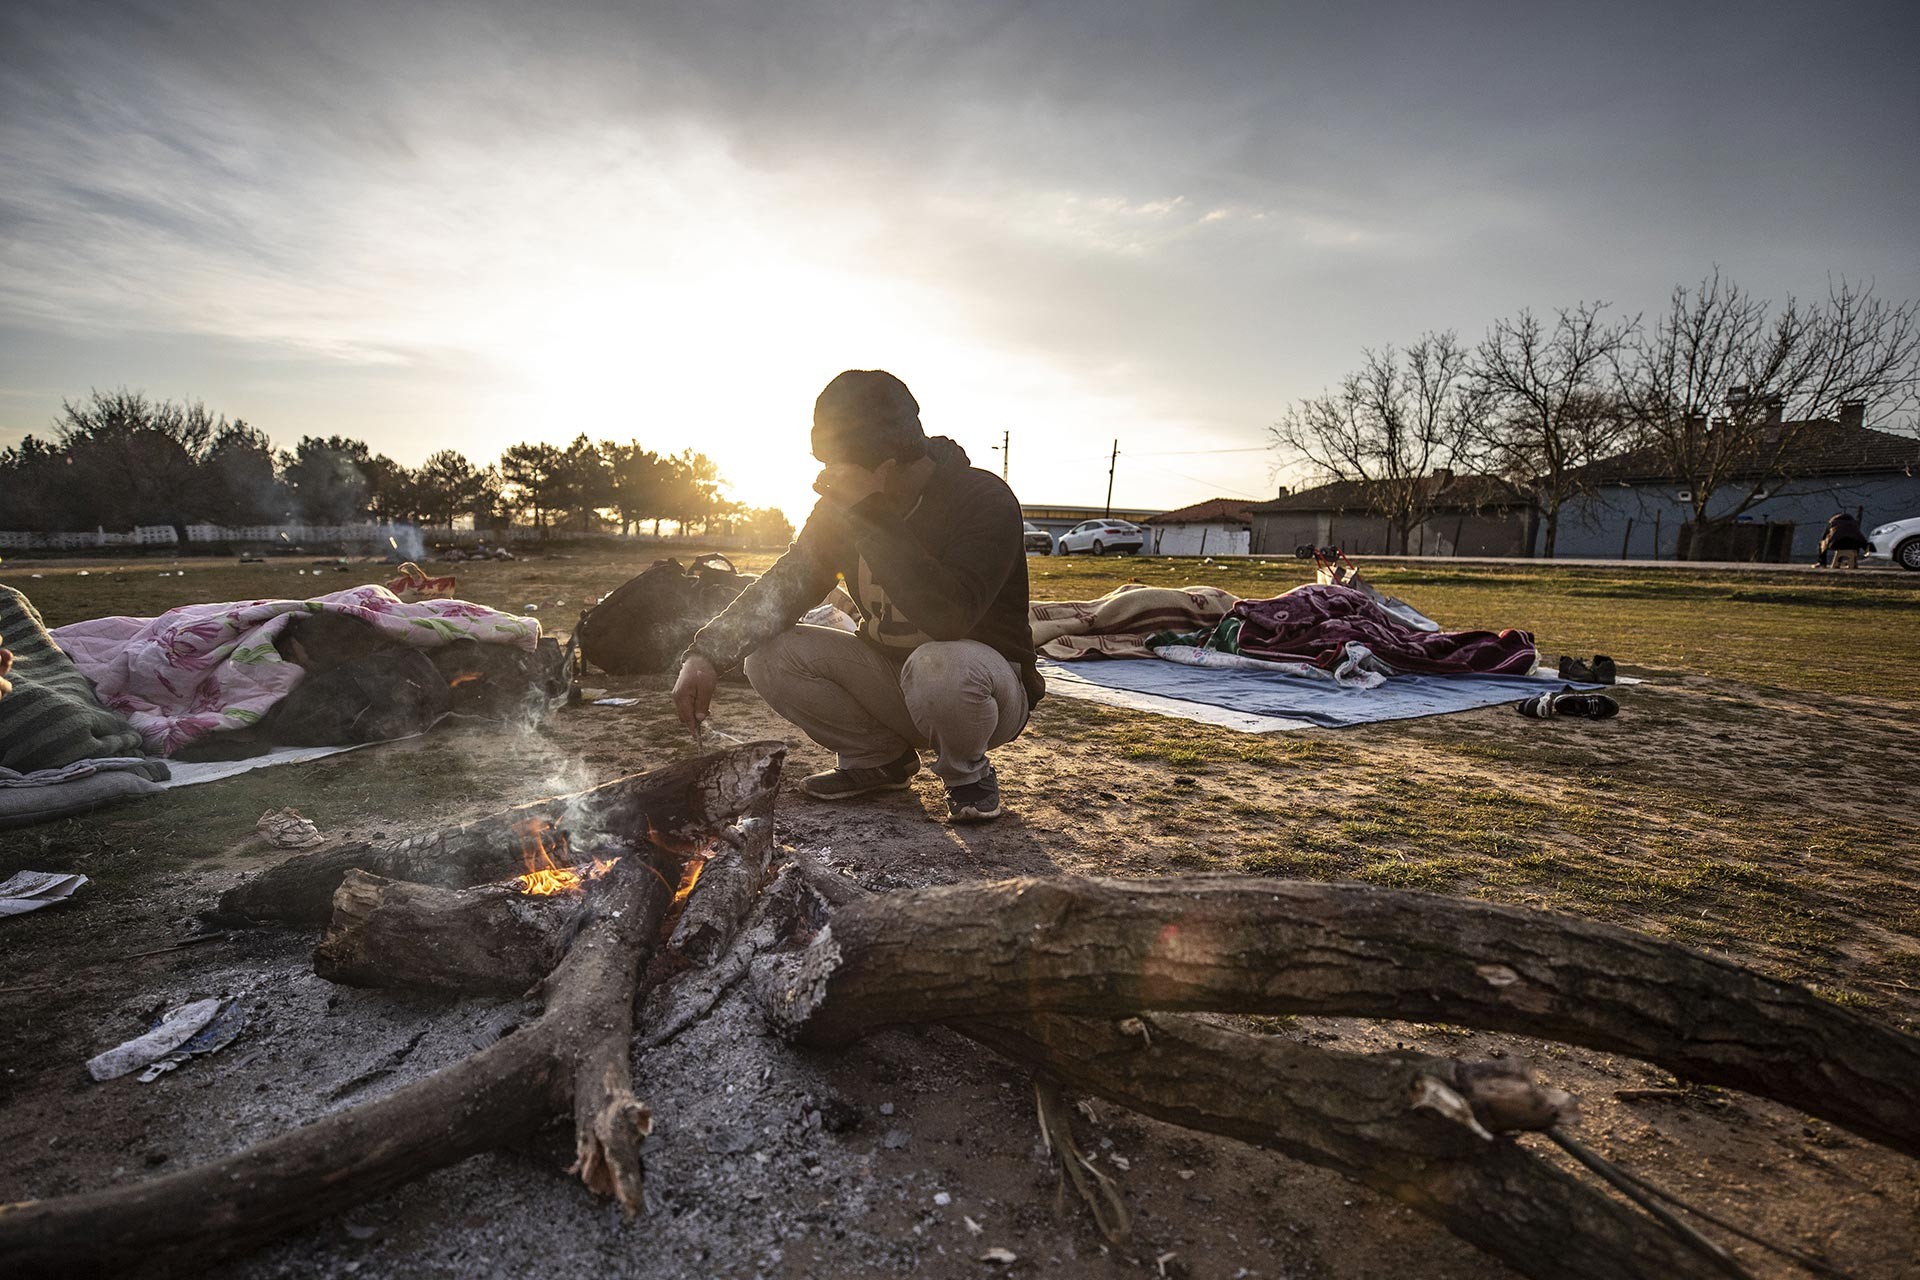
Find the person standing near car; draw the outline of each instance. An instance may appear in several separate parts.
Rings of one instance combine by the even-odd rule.
[[[816,400],[811,443],[822,469],[813,486],[821,497],[789,550],[733,603],[697,632],[684,655],[672,695],[680,719],[691,728],[705,718],[719,674],[738,665],[771,707],[837,756],[837,768],[803,779],[800,789],[818,800],[838,800],[907,787],[921,766],[919,750],[931,749],[952,822],[990,821],[1001,813],[997,776],[987,753],[1018,736],[1045,687],[1037,669],[1028,619],[1029,588],[1019,502],[1001,478],[971,465],[965,451],[949,438],[925,436],[917,403],[903,382],[882,370],[852,370],[835,377]],[[862,615],[858,634],[798,623],[837,583],[841,579]]]
[[[1848,558],[1851,566],[1858,566],[1860,552],[1867,550],[1870,546],[1856,517],[1843,511],[1832,516],[1827,523],[1820,546],[1820,567],[1826,567],[1831,563],[1838,568],[1841,553],[1852,553]]]

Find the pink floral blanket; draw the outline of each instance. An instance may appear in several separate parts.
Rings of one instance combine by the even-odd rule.
[[[129,717],[150,751],[166,756],[211,733],[253,725],[300,682],[304,669],[283,659],[273,643],[294,616],[331,611],[363,619],[391,638],[428,650],[464,639],[534,649],[541,636],[539,621],[461,601],[440,599],[405,604],[384,586],[368,585],[307,600],[266,600],[181,606],[155,618],[112,617],[71,624],[51,631],[56,641],[94,685],[103,703]]]

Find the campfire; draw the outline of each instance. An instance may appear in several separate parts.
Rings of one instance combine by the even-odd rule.
[[[580,893],[588,881],[602,877],[619,861],[619,857],[593,858],[578,863],[573,860],[567,832],[544,818],[534,818],[516,827],[526,872],[511,881],[522,894],[533,897]]]

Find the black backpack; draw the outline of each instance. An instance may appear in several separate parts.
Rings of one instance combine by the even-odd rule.
[[[658,561],[581,614],[572,638],[584,660],[610,675],[626,675],[668,672],[698,629],[730,604],[757,576],[739,573],[725,556],[714,554],[697,558],[689,569],[672,559]]]

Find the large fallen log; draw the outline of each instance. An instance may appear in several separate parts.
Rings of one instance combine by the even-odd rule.
[[[634,998],[641,961],[657,937],[679,875],[674,855],[653,850],[623,860],[593,885],[589,919],[544,987],[547,1003],[541,1018],[478,1053],[415,1084],[199,1167],[135,1184],[52,1200],[0,1205],[0,1253],[9,1276],[196,1274],[213,1262],[382,1194],[424,1173],[524,1137],[569,1108],[575,1116],[576,1171],[592,1189],[615,1195],[630,1213],[640,1209],[639,1143],[649,1123],[646,1109],[633,1095],[629,1063]]]
[[[392,880],[356,869],[348,872],[334,895],[334,913],[327,932],[314,952],[314,973],[329,981],[356,986],[424,988],[463,993],[521,994],[529,990],[555,968],[587,903],[584,892],[529,896],[511,882],[455,890]]]
[[[626,845],[651,832],[668,841],[714,831],[772,795],[786,747],[777,742],[757,742],[680,762],[570,795],[532,802],[427,835],[383,843],[355,842],[288,859],[222,895],[212,918],[223,920],[273,920],[324,925],[331,915],[334,894],[348,870],[356,869],[415,884],[460,888],[502,880],[526,870],[520,846],[525,832],[544,825],[566,835],[577,850],[588,850],[606,838]]]
[[[1538,911],[1426,894],[1341,884],[1203,879],[1146,884],[1088,879],[962,885],[865,899],[837,909],[788,989],[770,997],[768,1015],[783,1032],[814,1044],[841,1044],[886,1024],[1057,1012],[1124,1015],[1144,1010],[1337,1015],[1448,1022],[1574,1043],[1642,1058],[1694,1080],[1739,1088],[1786,1103],[1905,1153],[1920,1156],[1920,1041],[1794,985],[1772,981],[1736,965],[1620,928]]]
[[[1509,1139],[1476,1137],[1464,1124],[1413,1105],[1423,1080],[1444,1084],[1477,1104],[1469,1067],[1451,1060],[1414,1053],[1373,1055],[1339,1052],[1275,1037],[1240,1033],[1177,1014],[1116,1021],[1037,1013],[1027,1018],[955,1022],[955,1028],[1015,1061],[1048,1073],[1068,1086],[1175,1125],[1224,1135],[1338,1172],[1402,1202],[1528,1276],[1564,1280],[1636,1280],[1647,1275],[1677,1278],[1723,1274],[1648,1218]]]

